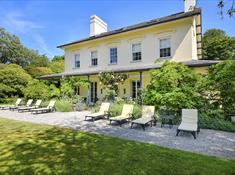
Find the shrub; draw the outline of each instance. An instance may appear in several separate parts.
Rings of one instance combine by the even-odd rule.
[[[225,60],[227,61],[220,62],[219,64],[212,66],[209,70],[208,81],[209,87],[208,89],[213,96],[210,96],[210,100],[212,101],[215,106],[215,108],[219,108],[221,105],[226,115],[227,114],[234,113],[235,109],[235,61],[229,60]]]
[[[144,100],[145,104],[151,105],[155,105],[157,110],[161,106],[166,106],[169,110],[173,111],[178,112],[179,109],[186,108],[190,108],[195,107],[200,100],[199,87],[198,86],[199,75],[194,72],[189,68],[180,63],[166,61],[160,69],[154,70],[151,73],[151,81],[144,92]]]
[[[53,73],[51,69],[47,67],[31,67],[33,68],[29,68],[28,73],[34,77],[45,75],[52,74]]]
[[[223,117],[211,117],[204,113],[200,115],[199,116],[199,124],[201,128],[205,128],[219,130],[234,132],[235,132],[235,124],[229,121],[223,119]]]
[[[63,112],[69,112],[73,111],[73,105],[69,100],[65,100],[64,99],[56,101],[56,111]]]
[[[32,79],[34,80],[30,81],[24,91],[25,98],[28,99],[30,98],[35,99],[41,99],[45,100],[49,98],[50,96],[50,90],[48,86],[44,83],[43,82],[36,79]]]
[[[0,98],[0,103],[3,104],[13,104],[16,100],[16,98]]]
[[[24,89],[26,86],[29,80],[31,80],[31,76],[28,74],[26,72],[21,66],[14,64],[9,64],[4,68],[0,70],[0,76],[1,88],[0,92],[1,96],[2,96],[8,97],[17,95],[22,97]]]

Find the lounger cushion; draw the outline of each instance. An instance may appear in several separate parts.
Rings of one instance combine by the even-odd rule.
[[[183,123],[183,122],[179,125],[178,130],[191,131],[197,131],[198,127],[198,125],[194,123]]]
[[[132,116],[126,115],[119,115],[121,116],[111,117],[110,120],[116,121],[120,121],[125,120],[131,117]]]
[[[141,124],[145,124],[153,120],[152,117],[142,117],[133,121],[132,122],[132,123]]]
[[[101,112],[95,112],[97,113],[93,113],[86,115],[89,117],[96,117],[101,116],[106,114]]]

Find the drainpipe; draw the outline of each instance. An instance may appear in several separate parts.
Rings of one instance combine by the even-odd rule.
[[[87,102],[89,105],[90,95],[90,85],[88,85],[88,91],[87,98]],[[88,74],[88,83],[89,81],[90,76]]]
[[[143,105],[143,101],[142,90],[142,72],[138,72],[140,73],[140,93],[141,101],[141,105]]]

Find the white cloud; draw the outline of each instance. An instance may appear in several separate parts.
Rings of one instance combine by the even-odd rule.
[[[16,12],[9,12],[3,16],[1,20],[2,20],[3,25],[7,27],[9,30],[22,33],[26,33],[31,30],[37,29],[41,29],[45,27],[27,19],[26,18],[22,13]]]
[[[54,54],[49,50],[45,41],[43,37],[39,34],[35,34],[34,36],[33,34],[33,37],[36,42],[41,49],[47,56],[52,57],[53,57]]]
[[[15,12],[8,12],[1,16],[0,17],[0,24],[1,24],[8,30],[13,33],[22,35],[22,34],[26,36],[27,34],[27,37],[32,39],[36,46],[37,44],[38,48],[35,48],[41,52],[39,53],[45,54],[50,57],[53,57],[54,54],[49,50],[46,42],[42,35],[40,34],[40,30],[45,28],[44,26],[37,23],[31,20],[27,19],[26,15],[25,15],[22,13],[14,11]]]

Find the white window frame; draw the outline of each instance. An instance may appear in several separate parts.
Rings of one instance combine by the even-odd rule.
[[[110,47],[109,50],[109,55],[110,59],[109,60],[109,64],[113,64],[111,65],[116,64],[117,64],[118,60],[118,48],[116,47]],[[116,62],[111,62],[114,61],[114,57],[113,59],[112,56],[115,56],[115,54],[111,52],[112,49],[116,49],[116,58]]]
[[[163,38],[159,38],[159,58],[163,59],[165,58],[168,59],[166,58],[171,58],[172,56],[172,46],[171,41],[172,41],[171,37],[161,37]],[[161,49],[167,49],[170,48],[170,55],[168,56],[161,56]],[[170,46],[168,47],[161,47],[161,41],[164,40],[169,40],[170,42]]]
[[[80,54],[78,53],[76,54],[75,55],[74,59],[75,63],[74,61],[75,65],[74,68],[76,69],[80,68],[81,64],[80,58]],[[77,62],[79,62],[79,67],[77,66]]]
[[[132,56],[132,60],[133,62],[137,62],[142,60],[142,46],[141,42],[136,42],[138,43],[132,43],[131,47],[132,51],[131,49]],[[134,45],[140,45],[140,50],[138,51],[134,51]],[[133,58],[138,56],[133,55],[136,53],[140,53],[140,59],[135,59]]]
[[[98,52],[96,51],[91,51],[91,66],[94,67],[98,66]],[[96,64],[97,65],[93,64],[93,62],[96,58]],[[95,55],[94,57],[94,53],[96,53]]]

